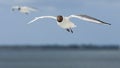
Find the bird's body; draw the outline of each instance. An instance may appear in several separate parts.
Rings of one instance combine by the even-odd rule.
[[[73,28],[77,26],[76,25],[70,21],[68,17],[63,17],[63,20],[60,22],[57,21],[57,23],[60,27],[65,29],[69,28]]]
[[[64,29],[65,29],[69,32],[73,33],[72,27],[73,28],[77,26],[69,20],[71,19],[69,18],[76,18],[80,19],[91,22],[101,24],[105,24],[110,25],[112,24],[107,23],[92,17],[85,15],[71,15],[67,17],[66,17],[59,15],[57,17],[53,16],[44,16],[36,17],[31,21],[28,23],[26,24],[29,24],[39,19],[46,18],[51,18],[56,20],[58,25],[59,26]]]
[[[12,7],[13,12],[14,10],[18,10],[20,12],[26,14],[30,14],[28,13],[36,11],[36,9],[30,7],[24,6],[16,6]]]

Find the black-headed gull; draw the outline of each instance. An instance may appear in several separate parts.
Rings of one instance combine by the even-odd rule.
[[[63,15],[58,15],[57,17],[53,16],[44,16],[36,17],[31,21],[26,24],[30,24],[39,19],[46,18],[51,18],[56,20],[58,25],[59,26],[64,29],[65,29],[69,32],[73,33],[72,27],[73,28],[77,26],[69,20],[71,19],[69,18],[76,18],[90,22],[101,24],[111,25],[111,24],[104,22],[93,17],[89,17],[91,16],[80,14],[82,15],[71,15],[67,17],[61,16]]]
[[[27,14],[29,14],[31,12],[38,11],[36,9],[31,7],[25,6],[13,6],[12,9],[12,11],[17,10],[22,13]]]

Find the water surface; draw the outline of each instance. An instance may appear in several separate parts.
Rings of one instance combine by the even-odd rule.
[[[5,50],[0,50],[0,68],[120,68],[120,51],[118,50],[31,50],[33,49],[29,50],[7,50],[3,49]]]

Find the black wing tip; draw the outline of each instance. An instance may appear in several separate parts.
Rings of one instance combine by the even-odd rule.
[[[108,25],[112,25],[109,23],[107,23],[97,19],[93,17],[91,17],[87,15],[83,14],[80,14],[76,16],[88,17],[90,18],[98,21]]]
[[[108,25],[111,25],[109,22]]]
[[[111,25],[110,23],[105,23],[104,21],[104,24]]]

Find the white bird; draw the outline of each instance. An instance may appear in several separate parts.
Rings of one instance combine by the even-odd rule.
[[[89,17],[91,16],[80,14],[82,15],[71,15],[67,17],[61,16],[63,15],[58,15],[57,17],[53,16],[45,16],[35,17],[34,19],[27,23],[28,24],[30,24],[39,19],[46,18],[51,18],[56,20],[58,25],[59,26],[64,29],[68,31],[69,32],[73,33],[72,27],[73,28],[77,26],[69,20],[71,19],[69,18],[76,18],[90,22],[101,24],[104,24],[111,25],[111,24],[104,22],[93,17]]]
[[[34,8],[33,8],[25,6],[13,6],[12,9],[12,11],[18,10],[20,12],[26,14],[30,14],[28,13],[33,12],[38,11]]]

